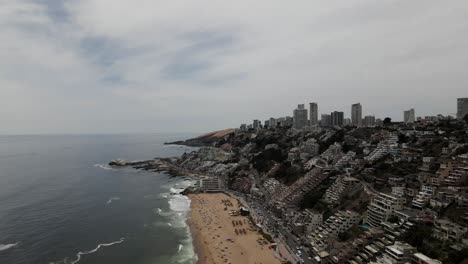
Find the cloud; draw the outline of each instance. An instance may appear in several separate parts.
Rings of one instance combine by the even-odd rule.
[[[67,133],[181,131],[206,131],[236,126],[255,118],[290,115],[296,104],[318,101],[320,113],[343,109],[348,116],[351,103],[362,102],[364,113],[400,120],[405,108],[416,108],[417,114],[425,115],[455,113],[455,98],[465,96],[468,82],[465,67],[468,55],[464,48],[468,45],[466,9],[467,1],[409,1],[399,0],[380,2],[370,0],[336,1],[296,1],[292,3],[281,1],[226,1],[82,0],[0,0],[0,106],[1,133]]]

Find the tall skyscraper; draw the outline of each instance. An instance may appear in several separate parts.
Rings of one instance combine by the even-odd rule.
[[[463,119],[468,113],[468,98],[458,98],[457,101],[457,119]]]
[[[343,126],[344,122],[344,113],[342,112],[335,111],[331,113],[331,122],[333,126]]]
[[[353,104],[351,108],[351,116],[352,124],[356,126],[360,126],[362,123],[362,107],[360,103],[355,103],[357,104]]]
[[[314,102],[309,104],[310,106],[310,125],[312,126],[314,126],[318,125],[318,104]]]
[[[407,123],[414,123],[416,120],[415,114],[415,110],[413,109],[409,109],[411,110],[404,111],[404,122]]]
[[[304,104],[299,104],[297,108],[293,110],[293,127],[296,129],[300,129],[304,128],[307,124],[308,120],[307,111],[307,109],[305,109]]]

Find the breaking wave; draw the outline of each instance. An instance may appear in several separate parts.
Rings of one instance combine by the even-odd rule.
[[[94,167],[100,168],[106,170],[114,170],[112,167],[107,164],[95,164]]]
[[[15,243],[13,244],[0,244],[0,251],[3,251],[14,247],[18,245],[20,243]]]
[[[100,244],[95,248],[91,250],[82,252],[81,251],[76,254],[76,258],[75,260],[69,261],[68,258],[66,258],[62,261],[56,263],[72,264],[74,264],[78,263],[83,255],[87,255],[92,254],[96,252],[102,247],[108,247],[113,245],[122,243],[124,242],[124,238],[121,238],[120,240],[108,243]]]
[[[114,201],[120,200],[120,197],[111,197],[106,203],[106,205],[108,205]]]

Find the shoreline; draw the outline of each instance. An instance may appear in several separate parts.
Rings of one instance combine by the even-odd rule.
[[[231,212],[236,211],[240,209],[240,202],[236,199],[224,193],[202,193],[186,195],[191,200],[190,209],[186,222],[189,228],[192,238],[192,242],[197,264],[212,264],[219,263],[242,264],[250,263],[263,264],[278,264],[282,262],[275,253],[273,245],[267,241],[250,221],[247,216],[235,215],[231,215]]]
[[[191,216],[193,208],[192,209],[192,204],[191,204],[189,213],[186,221],[192,241],[192,244],[194,253],[194,257],[195,259],[194,264],[203,264],[205,263],[200,261],[203,261],[201,260],[208,259],[208,252],[203,247],[201,243],[201,241],[200,234],[192,220],[192,216]]]

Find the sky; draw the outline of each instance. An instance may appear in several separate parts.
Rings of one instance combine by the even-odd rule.
[[[14,134],[204,132],[233,127],[259,119],[292,115],[292,110],[300,103],[318,102],[320,114],[336,110],[345,112],[345,118],[350,116],[351,104],[359,102],[363,105],[363,114],[402,120],[404,110],[415,108],[417,115],[456,114],[456,97],[468,97],[468,0],[443,1],[437,0],[356,0],[338,1],[294,0],[219,1],[211,0],[184,1],[130,0],[0,0],[0,134]]]

